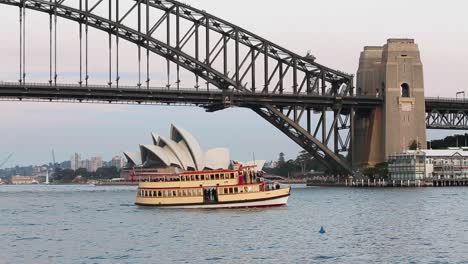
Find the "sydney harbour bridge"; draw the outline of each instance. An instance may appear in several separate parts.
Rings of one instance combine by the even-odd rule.
[[[151,104],[200,106],[211,112],[231,107],[242,107],[251,109],[311,154],[332,172],[339,174],[352,174],[355,122],[355,114],[370,112],[386,103],[383,95],[365,95],[354,89],[354,75],[330,68],[316,61],[312,54],[300,55],[267,40],[253,33],[197,8],[171,0],[0,0],[0,4],[18,7],[18,29],[19,65],[17,82],[0,82],[0,99],[5,100],[147,105]],[[31,12],[41,12],[48,21],[48,58],[48,78],[41,82],[28,80],[28,59],[25,48],[35,44],[27,37],[30,32],[25,24]],[[427,129],[468,129],[468,103],[463,100],[452,99],[425,98],[426,125]],[[78,34],[79,72],[76,83],[60,82],[60,73],[57,67],[57,26],[64,20],[76,21],[76,31],[67,34]],[[136,47],[135,58],[138,62],[138,74],[134,81],[135,85],[122,84],[120,73],[123,41]],[[167,75],[167,84],[163,86],[152,85],[152,57],[155,53],[164,62]],[[99,31],[107,37],[106,50],[100,58],[90,57],[88,50],[95,44],[89,34],[91,29]],[[91,66],[93,60],[107,60],[108,72],[107,85],[93,84]]]

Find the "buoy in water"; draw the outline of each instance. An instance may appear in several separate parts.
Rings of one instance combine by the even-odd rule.
[[[325,234],[326,232],[324,228],[323,227],[322,225],[319,232],[321,234]]]

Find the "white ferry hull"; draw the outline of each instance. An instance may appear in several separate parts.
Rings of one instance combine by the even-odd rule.
[[[287,205],[289,196],[285,196],[266,200],[258,201],[244,202],[224,203],[204,204],[182,205],[167,205],[163,206],[153,205],[153,206],[162,208],[175,209],[210,209],[233,208],[250,208],[273,207],[283,206]],[[139,204],[142,205],[144,204]]]

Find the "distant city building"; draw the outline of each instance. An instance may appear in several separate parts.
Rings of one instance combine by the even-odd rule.
[[[110,167],[116,167],[117,169],[121,169],[125,164],[125,159],[124,161],[123,157],[119,156],[114,156],[111,161]]]
[[[89,159],[84,159],[82,160],[80,155],[76,152],[75,154],[71,156],[70,163],[70,168],[74,170],[80,169],[81,168],[85,169],[90,172],[96,172],[99,168],[103,167],[103,160],[101,156],[92,157]],[[62,163],[62,164],[65,168],[67,165],[66,163]]]
[[[98,156],[94,157],[92,157],[89,164],[90,165],[89,168],[86,169],[91,172],[96,172],[99,168],[103,167],[103,162],[102,157]]]
[[[468,147],[463,147],[461,148],[452,148],[441,150],[422,150],[412,151],[410,150],[400,154],[392,155],[388,158],[390,178],[396,180],[414,180],[421,179],[421,173],[428,179],[459,179],[468,178]]]
[[[70,159],[70,167],[72,170],[76,170],[83,166],[82,165],[80,154],[76,153],[72,155]]]
[[[38,183],[36,179],[36,177],[30,176],[24,176],[16,175],[11,177],[11,183],[15,185],[28,184],[33,184]]]
[[[389,175],[391,180],[400,181],[410,181],[423,180],[430,177],[432,175],[426,173],[427,171],[431,172],[431,170],[426,170],[426,165],[425,153],[422,151],[418,151],[414,152],[406,152],[389,156],[388,161],[388,165]]]

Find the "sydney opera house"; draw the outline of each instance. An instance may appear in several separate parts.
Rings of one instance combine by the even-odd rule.
[[[170,137],[168,138],[152,133],[152,144],[140,145],[138,152],[124,152],[127,162],[126,167],[122,172],[122,177],[127,178],[135,176],[136,178],[144,177],[145,173],[151,172],[168,173],[177,173],[185,171],[220,170],[229,169],[231,164],[229,149],[225,148],[215,148],[203,151],[198,142],[190,133],[183,129],[172,124],[170,131]],[[255,164],[261,169],[266,161],[250,161],[242,164]]]

